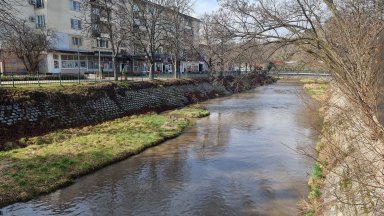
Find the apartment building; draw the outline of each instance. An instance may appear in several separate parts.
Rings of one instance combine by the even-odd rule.
[[[32,26],[36,28],[48,27],[54,31],[57,37],[53,50],[47,51],[44,55],[44,59],[40,65],[40,73],[59,73],[68,74],[81,72],[82,73],[94,73],[101,69],[104,71],[113,71],[110,43],[106,37],[97,37],[93,34],[85,31],[82,19],[84,12],[82,8],[81,0],[19,0],[22,4],[16,6],[17,10],[17,16],[26,21]],[[133,44],[128,44],[119,51],[118,60],[120,65],[119,70],[124,67],[129,71],[136,73],[141,73],[149,70],[147,59]],[[18,60],[11,56],[0,59],[0,65],[3,72],[23,72],[23,66]],[[172,53],[159,52],[156,61],[156,68],[161,72],[172,72]],[[181,71],[189,71],[202,69],[201,63],[198,58],[191,59],[184,61],[181,66]],[[185,15],[188,24],[185,28],[190,28],[194,36],[194,41],[198,42],[199,20],[195,18]]]

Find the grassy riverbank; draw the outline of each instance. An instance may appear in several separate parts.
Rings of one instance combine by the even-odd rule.
[[[320,139],[315,148],[317,153],[316,158],[316,162],[313,166],[311,171],[311,175],[308,182],[309,191],[308,196],[308,201],[303,201],[299,203],[299,207],[302,211],[302,215],[309,216],[313,216],[318,211],[318,207],[322,201],[321,200],[321,188],[323,187],[324,183],[323,183],[325,175],[324,174],[324,162],[321,156],[320,152],[323,150],[324,146]],[[325,82],[321,80],[313,79],[303,79],[302,81],[304,90],[307,94],[320,103],[320,107],[319,111],[322,118],[324,114],[323,107],[327,101],[328,95],[328,90],[330,86],[329,82]],[[323,127],[318,129],[323,130]]]
[[[137,115],[118,119],[93,126],[56,131],[45,135],[21,140],[28,147],[0,152],[0,207],[14,202],[28,200],[40,194],[47,193],[71,183],[77,177],[87,174],[107,165],[141,152],[147,148],[177,136],[190,124],[191,118],[208,116],[209,112],[203,109],[195,107],[189,107],[162,114],[155,114]]]
[[[302,79],[301,81],[304,85],[304,89],[307,94],[320,102],[325,100],[326,94],[326,92],[329,87],[329,82],[324,81],[316,79]]]

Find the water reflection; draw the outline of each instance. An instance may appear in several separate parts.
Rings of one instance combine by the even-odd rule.
[[[294,84],[280,83],[230,97],[213,100],[205,103],[213,115],[199,121],[183,135],[166,143],[148,150],[141,154],[80,179],[74,184],[66,188],[26,203],[20,203],[4,208],[5,213],[11,215],[51,215],[55,214],[66,215],[297,215],[296,202],[306,195],[306,174],[309,169],[310,162],[290,149],[312,148],[314,132],[310,125],[311,114],[305,115],[305,107],[297,94],[299,86]]]

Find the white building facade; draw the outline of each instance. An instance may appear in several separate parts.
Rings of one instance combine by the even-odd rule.
[[[113,70],[111,51],[108,39],[97,39],[86,34],[84,28],[84,24],[82,20],[83,13],[81,0],[24,0],[21,5],[16,7],[18,16],[37,28],[47,27],[55,33],[56,37],[54,49],[45,53],[45,57],[40,66],[40,72],[53,74],[60,73],[64,74],[85,73],[95,73],[101,68],[104,72]],[[146,59],[141,55],[137,56],[132,52],[128,52],[128,56],[120,62],[120,71],[125,65],[129,65],[130,70],[136,72],[148,71]],[[160,53],[157,64],[157,68],[161,73],[172,72],[171,64],[168,58],[161,58],[169,54]],[[201,66],[198,59],[194,59],[192,63],[187,61],[181,64],[181,71],[202,70],[205,68]],[[192,21],[196,39],[197,41],[200,20],[190,17]],[[0,59],[3,71],[11,70],[7,61]],[[133,51],[133,48],[128,49]]]

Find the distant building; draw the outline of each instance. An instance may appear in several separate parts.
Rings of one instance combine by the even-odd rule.
[[[40,63],[40,73],[78,73],[80,67],[81,73],[94,73],[99,70],[99,62],[104,71],[113,71],[110,43],[108,39],[104,37],[87,36],[84,33],[84,24],[81,19],[83,13],[82,8],[81,0],[26,0],[24,1],[18,1],[21,5],[15,4],[17,9],[19,18],[23,19],[36,28],[47,27],[53,30],[57,36],[57,40],[54,50],[47,51],[44,56],[44,60]],[[127,45],[119,50],[119,67],[120,71],[124,67],[135,73],[141,73],[149,70],[145,55],[136,48],[134,44]],[[0,72],[25,72],[25,69],[20,61],[10,54],[0,56]],[[172,72],[172,53],[158,52],[156,62],[156,68],[161,72]],[[193,41],[198,41],[198,36],[200,20],[186,15],[182,16],[187,20],[185,28],[192,32],[194,37]],[[183,61],[181,67],[181,71],[192,70],[199,70],[199,59],[194,59],[190,58]],[[102,16],[101,14],[92,12],[92,16]],[[148,2],[144,0],[137,1]]]

